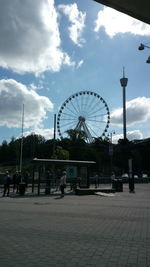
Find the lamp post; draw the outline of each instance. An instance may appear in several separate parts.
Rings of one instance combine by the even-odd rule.
[[[113,131],[108,134],[109,137],[110,135],[110,141],[112,145],[112,137],[115,133],[114,129]]]
[[[114,133],[115,135],[115,131],[113,131],[109,133],[108,136],[109,137],[110,135],[109,142],[109,149],[110,163],[110,170],[112,174],[113,164],[113,150],[112,137]]]
[[[127,137],[126,136],[126,87],[128,82],[128,78],[125,78],[124,69],[123,67],[123,78],[120,79],[120,82],[123,89],[123,133],[124,141]]]
[[[25,183],[23,182],[22,171],[22,165],[23,151],[23,139],[24,135],[23,137],[24,123],[24,105],[23,103],[22,116],[22,132],[21,141],[20,156],[20,168],[21,180],[19,184],[19,191],[20,195],[24,195],[25,191],[25,187],[26,187]]]
[[[22,114],[22,132],[21,139],[20,154],[20,172],[22,172],[22,164],[23,150],[23,137],[24,123],[24,105],[23,103]]]
[[[149,46],[146,44],[141,43],[139,47],[138,46],[138,50],[141,50],[139,51],[146,49],[144,48],[149,48],[150,50],[150,46]],[[150,56],[149,56],[146,61],[146,63],[150,63]]]
[[[53,144],[53,157],[55,160],[56,152],[56,114],[54,114],[54,131]]]

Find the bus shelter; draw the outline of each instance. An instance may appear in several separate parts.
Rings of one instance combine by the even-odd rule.
[[[46,159],[42,159],[34,158],[32,162],[33,162],[33,166],[32,185],[32,193],[34,193],[36,189],[39,196],[41,192],[46,192],[44,193],[49,194],[53,191],[57,190],[59,185],[59,180],[61,176],[63,171],[65,170],[67,175],[67,184],[74,185],[78,185],[83,188],[89,188],[90,184],[90,180],[89,178],[91,170],[91,166],[97,162],[91,161],[86,161],[68,160]]]

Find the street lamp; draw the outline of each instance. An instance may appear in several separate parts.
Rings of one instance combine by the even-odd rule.
[[[22,131],[21,138],[20,153],[20,167],[19,171],[22,172],[22,165],[23,151],[23,142],[24,132],[23,134],[24,128],[24,105],[23,103],[22,114]],[[22,175],[21,177],[21,183],[22,181]]]
[[[56,154],[56,114],[54,114],[54,131],[53,144],[53,157],[55,160]]]
[[[110,135],[110,141],[112,145],[112,137],[115,133],[114,129],[112,132],[108,133],[108,138]]]
[[[126,87],[128,82],[128,78],[125,78],[124,69],[123,67],[123,78],[120,79],[120,82],[123,89],[123,131],[124,141],[126,138]]]
[[[113,150],[112,137],[114,133],[115,135],[115,131],[113,131],[108,134],[109,142],[109,149],[110,163],[110,170],[112,174],[113,164]],[[110,139],[109,137],[110,135]]]
[[[138,50],[141,50],[139,51],[146,49],[144,48],[149,48],[150,50],[150,46],[149,46],[145,44],[141,43],[139,47],[138,46]],[[150,56],[149,56],[146,61],[146,63],[150,63]]]

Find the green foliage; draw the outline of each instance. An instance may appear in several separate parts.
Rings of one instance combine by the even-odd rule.
[[[75,129],[69,129],[71,130],[67,130],[66,132],[71,140],[71,141],[86,140],[87,137],[85,132],[81,130]]]
[[[66,160],[69,159],[69,151],[68,151],[64,149],[60,146],[57,146],[56,152],[57,158],[58,159],[62,159]]]
[[[96,162],[96,169],[100,172],[106,172],[110,171],[110,163],[111,157],[109,153],[109,140],[100,138],[96,138],[93,143],[86,143],[84,133],[78,131],[74,131],[70,130],[68,133],[70,137],[59,140],[55,140],[55,144],[53,139],[49,140],[45,140],[45,138],[39,135],[32,134],[28,136],[23,138],[23,165],[27,170],[30,169],[30,165],[31,161],[34,157],[39,158],[55,158],[59,159],[86,160],[91,160]],[[138,142],[131,142],[127,140],[119,140],[117,145],[112,144],[113,150],[113,156],[112,158],[113,168],[121,172],[128,171],[128,159],[131,158],[133,159],[133,167],[134,171],[139,172],[143,170],[150,171],[149,159],[150,151],[150,139],[142,140]],[[5,139],[0,146],[0,166],[4,166],[5,170],[9,165],[13,170],[19,165],[20,161],[20,157],[21,139],[12,138],[9,144]]]

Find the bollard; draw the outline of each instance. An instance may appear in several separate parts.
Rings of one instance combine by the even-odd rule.
[[[22,182],[22,183],[19,184],[19,193],[20,195],[24,195],[25,194],[26,184]]]

